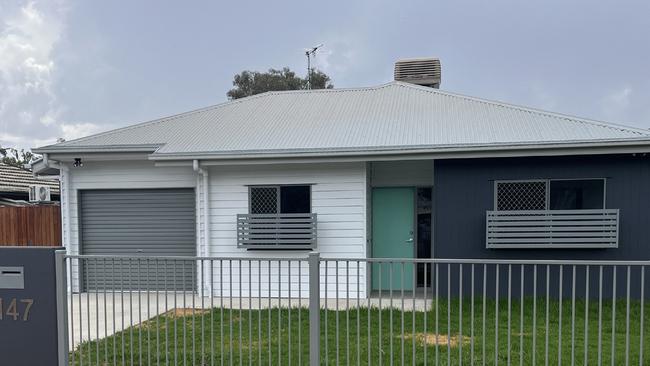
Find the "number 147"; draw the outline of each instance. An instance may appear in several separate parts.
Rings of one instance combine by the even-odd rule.
[[[0,320],[4,320],[5,316],[8,318],[12,318],[15,322],[20,316],[23,322],[28,320],[30,311],[34,301],[33,299],[18,299],[14,298],[10,299],[5,310],[5,303],[1,297],[0,300]],[[20,313],[18,302],[23,305],[22,318]]]

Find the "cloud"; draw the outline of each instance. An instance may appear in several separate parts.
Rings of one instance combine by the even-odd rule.
[[[361,32],[353,35],[348,33],[344,35],[337,32],[331,32],[323,37],[324,41],[324,47],[317,52],[316,56],[313,60],[314,67],[326,73],[332,78],[333,84],[337,87],[343,87],[358,86],[359,79],[365,79],[368,73],[372,73],[370,65],[375,66],[371,63],[372,53],[366,44],[366,40],[365,33]],[[374,75],[371,77],[375,78],[378,76]],[[364,85],[363,81],[360,85]]]
[[[54,142],[50,139],[45,139],[35,138],[31,136],[20,136],[4,133],[0,133],[0,140],[4,144],[3,146],[22,148],[28,148],[34,146],[42,146],[51,144]]]
[[[625,86],[614,90],[605,96],[602,101],[601,106],[603,114],[609,119],[618,121],[627,119],[630,108],[632,104],[633,92],[632,88],[629,86]]]
[[[632,93],[632,89],[627,86],[623,88],[610,94],[607,98],[611,106],[619,108],[627,108],[630,104],[630,98]]]
[[[22,147],[31,147],[43,141],[53,140],[63,132],[58,122],[65,108],[57,98],[54,86],[56,80],[57,64],[54,56],[56,47],[64,33],[66,9],[62,1],[35,2],[11,3],[3,5],[0,14],[0,75],[0,144]]]
[[[323,71],[327,73],[330,69],[332,65],[331,64],[330,59],[333,54],[333,50],[331,48],[327,48],[324,46],[319,49],[312,59],[312,67]]]
[[[531,87],[532,98],[533,100],[533,104],[539,108],[544,110],[553,111],[557,109],[558,105],[557,97],[552,93],[544,86],[539,82],[535,82]]]
[[[101,126],[93,123],[85,123],[67,124],[65,123],[60,125],[64,135],[67,140],[74,139],[86,136],[100,132],[105,129]]]

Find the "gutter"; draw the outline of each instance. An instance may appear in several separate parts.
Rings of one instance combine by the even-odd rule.
[[[32,152],[37,154],[56,153],[71,153],[94,152],[147,152],[152,153],[162,146],[162,144],[143,144],[141,145],[115,145],[93,146],[71,145],[73,146],[61,146],[53,145],[32,149]]]
[[[32,150],[36,153],[74,154],[87,153],[114,153],[118,152],[129,153],[149,153],[149,160],[175,160],[230,159],[296,157],[304,157],[325,156],[329,157],[344,156],[353,156],[407,154],[474,152],[498,152],[520,150],[586,149],[596,147],[611,148],[635,146],[642,146],[650,148],[650,136],[630,138],[617,138],[586,140],[558,140],[499,143],[501,142],[470,144],[408,145],[313,148],[302,148],[255,150],[205,151],[183,152],[163,152],[159,151],[165,144],[135,145],[70,146],[59,146],[53,145]]]
[[[506,148],[487,147],[463,148],[446,148],[385,151],[345,152],[297,153],[280,153],[276,152],[239,155],[207,154],[197,155],[168,155],[154,154],[149,156],[149,160],[154,161],[156,166],[188,166],[192,159],[203,159],[203,166],[296,163],[351,162],[376,161],[421,160],[489,158],[588,155],[635,154],[650,153],[650,140],[643,143],[595,144],[591,143],[564,145],[513,146]]]
[[[156,166],[184,166],[197,164],[194,171],[205,173],[201,168],[198,161],[201,160],[203,166],[222,165],[285,163],[347,162],[407,160],[509,157],[542,156],[622,154],[650,152],[650,137],[635,138],[607,139],[591,141],[587,140],[530,142],[505,144],[499,143],[452,145],[371,146],[351,148],[295,149],[213,151],[202,151],[182,153],[163,153],[156,148],[162,145],[126,145],[64,147],[56,148],[52,146],[34,150],[45,153],[55,153],[62,156],[83,153],[102,153],[113,154],[126,151],[148,153],[147,159],[154,162]]]
[[[173,160],[207,159],[220,160],[283,158],[344,157],[406,155],[435,154],[457,154],[478,153],[493,154],[522,151],[584,150],[599,148],[604,149],[619,149],[640,147],[650,151],[650,139],[646,138],[638,139],[621,139],[594,141],[542,142],[534,143],[487,144],[449,145],[383,146],[373,146],[354,148],[291,149],[261,150],[239,150],[216,152],[208,152],[168,153],[156,152],[148,156],[150,160],[158,161]]]

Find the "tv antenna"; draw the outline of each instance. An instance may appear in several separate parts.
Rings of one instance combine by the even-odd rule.
[[[315,57],[316,53],[317,50],[323,46],[323,44],[318,44],[317,46],[310,48],[305,49],[305,54],[307,58],[307,89],[310,90],[311,88],[311,76],[313,71],[311,67],[311,57]]]

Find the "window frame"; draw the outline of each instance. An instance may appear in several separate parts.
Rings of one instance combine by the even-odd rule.
[[[247,185],[248,191],[248,214],[256,214],[251,211],[252,193],[252,189],[257,188],[276,188],[276,203],[277,211],[281,211],[281,187],[300,186],[305,186],[309,188],[309,212],[306,213],[313,213],[313,209],[312,194],[313,192],[312,187],[314,184],[305,183],[307,184],[299,183],[293,184],[274,184],[252,185]],[[282,212],[277,212],[274,214],[282,214]]]
[[[523,179],[494,180],[493,185],[493,211],[511,211],[509,210],[498,210],[498,187],[499,183],[529,183],[544,182],[546,190],[545,191],[545,211],[558,211],[550,209],[550,197],[551,181],[570,181],[593,180],[603,180],[603,210],[607,209],[607,177],[592,177],[590,178],[545,178]]]

